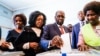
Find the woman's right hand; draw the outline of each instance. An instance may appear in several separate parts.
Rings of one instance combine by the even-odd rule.
[[[89,46],[88,46],[84,44],[80,45],[78,45],[78,50],[81,51],[88,51],[89,50]]]

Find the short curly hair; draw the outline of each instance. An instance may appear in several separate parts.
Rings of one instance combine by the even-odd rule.
[[[43,24],[41,28],[46,24],[46,18],[45,14],[39,11],[35,11],[31,13],[29,17],[29,22],[28,22],[30,27],[36,27],[36,23],[35,25],[36,21],[36,20],[39,15],[43,15],[44,19],[44,20]]]
[[[94,12],[98,15],[100,15],[100,2],[98,1],[94,1],[87,3],[84,8],[83,10],[84,14],[85,16],[87,12],[89,10],[95,11]]]
[[[20,17],[24,26],[27,24],[27,19],[25,15],[23,14],[17,14],[13,17],[14,25],[15,23],[15,19],[16,17]]]

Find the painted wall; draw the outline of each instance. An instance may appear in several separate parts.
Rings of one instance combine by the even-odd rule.
[[[47,20],[46,24],[54,23],[55,22],[54,15],[55,17],[55,12],[58,10],[63,10],[65,13],[66,18],[65,19],[64,25],[68,26],[66,25],[71,24],[73,25],[77,23],[78,21],[77,15],[79,11],[83,9],[84,5],[89,2],[93,0],[49,0],[45,2],[44,0],[44,2],[40,1],[40,3],[32,4],[32,6],[27,7],[29,8],[24,8],[17,10],[13,12],[6,8],[1,5],[0,6],[0,26],[5,26],[9,28],[13,28],[14,26],[12,20],[12,16],[14,16],[16,14],[22,13],[26,15],[27,19],[29,19],[29,17],[30,13],[36,10],[38,10],[42,12],[47,16]],[[10,30],[5,28],[4,28],[2,29],[3,33],[2,31],[2,37],[5,37],[7,32],[7,30]]]
[[[3,6],[1,4],[0,7],[0,26],[2,30],[2,36],[4,39],[7,35],[9,29],[10,30],[9,28],[12,28],[12,20],[11,22],[12,15],[12,11],[11,11]]]
[[[64,25],[70,24],[74,24],[73,25],[77,23],[78,21],[77,15],[78,11],[82,10],[84,5],[88,2],[92,0],[48,0],[48,3],[46,0],[46,2],[42,2],[41,0],[41,2],[36,4],[37,5],[31,6],[31,7],[18,10],[15,11],[13,15],[19,13],[24,13],[27,17],[28,18],[30,13],[36,10],[38,10],[46,14],[47,18],[47,24],[49,24],[55,22],[54,16],[56,11],[59,10],[63,10],[65,12],[66,16],[65,20]]]

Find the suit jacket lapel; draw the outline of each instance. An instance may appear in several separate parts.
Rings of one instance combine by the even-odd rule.
[[[54,23],[54,28],[57,34],[58,33],[60,36],[61,34],[61,33],[56,23]]]
[[[67,33],[68,32],[68,28],[64,26],[64,31]]]
[[[77,30],[80,31],[80,23],[78,23],[77,26]]]

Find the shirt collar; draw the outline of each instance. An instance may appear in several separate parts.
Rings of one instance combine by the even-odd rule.
[[[62,26],[64,25],[59,25],[56,23],[58,27]]]

